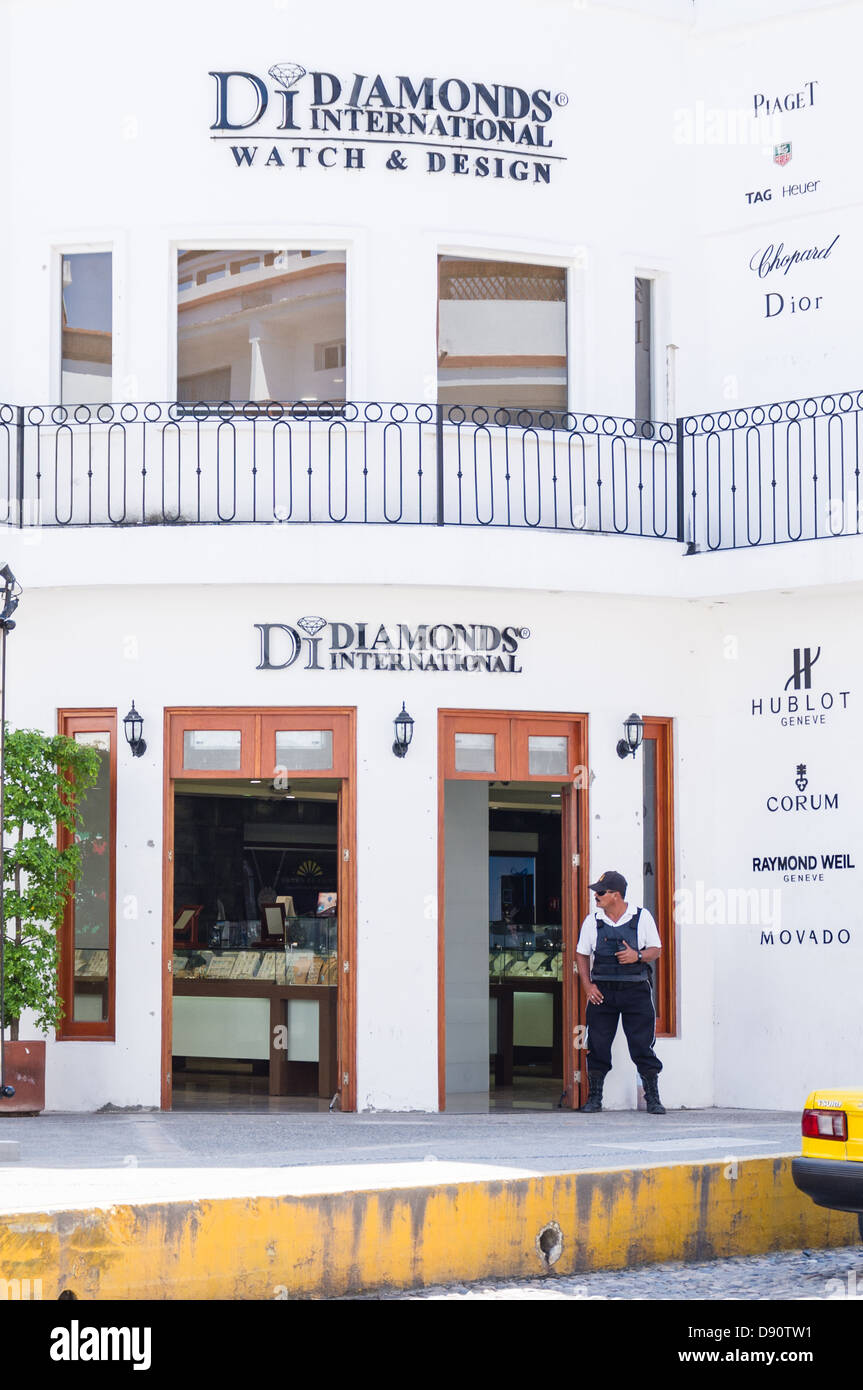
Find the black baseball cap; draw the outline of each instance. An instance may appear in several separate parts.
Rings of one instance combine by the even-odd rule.
[[[588,885],[591,891],[608,892],[619,892],[621,896],[625,895],[627,887],[627,881],[618,871],[605,871],[597,881]]]

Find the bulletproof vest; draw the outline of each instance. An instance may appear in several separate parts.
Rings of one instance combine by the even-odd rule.
[[[634,917],[623,923],[613,924],[602,920],[596,915],[597,937],[591,975],[592,980],[621,981],[649,980],[650,976],[647,963],[636,961],[629,964],[621,964],[615,956],[624,944],[638,950],[638,925],[641,911],[639,907]]]

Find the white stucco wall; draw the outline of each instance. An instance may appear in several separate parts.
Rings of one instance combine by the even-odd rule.
[[[791,1108],[828,1073],[839,1084],[854,1084],[863,1038],[858,989],[863,957],[860,911],[860,758],[855,735],[863,678],[863,649],[857,636],[860,608],[859,592],[823,596],[792,593],[718,607],[713,614],[713,639],[705,656],[713,688],[713,773],[708,775],[710,816],[713,869],[703,875],[706,889],[713,883],[739,892],[736,922],[731,901],[704,896],[703,916],[715,922],[716,1104],[733,1104],[743,1094],[748,1104]],[[794,653],[810,649],[810,688],[793,688]],[[787,856],[805,857],[806,864],[786,870],[763,862]],[[834,856],[833,867],[825,867],[824,856]]]
[[[176,390],[176,249],[345,248],[348,397],[433,402],[437,391],[437,256],[451,253],[565,266],[570,407],[626,415],[634,409],[633,277],[655,277],[654,404],[658,417],[854,387],[858,374],[859,277],[854,274],[863,175],[846,153],[856,114],[863,7],[767,1],[753,5],[515,3],[439,4],[434,27],[413,27],[394,0],[331,7],[325,34],[318,15],[251,0],[240,27],[228,1],[178,7],[154,0],[131,53],[117,50],[116,6],[100,0],[70,6],[38,0],[1,7],[2,53],[0,172],[13,215],[0,221],[0,399],[22,404],[58,400],[60,385],[60,257],[63,251],[114,251],[114,400],[171,400]],[[134,762],[121,746],[118,777],[117,1043],[52,1045],[48,1102],[51,1109],[159,1103],[162,780],[161,715],[165,705],[355,704],[358,709],[358,1092],[361,1107],[434,1109],[437,1101],[437,709],[454,706],[588,712],[590,719],[590,864],[625,868],[639,895],[640,765],[615,757],[621,721],[630,710],[674,716],[678,888],[692,894],[692,917],[678,924],[679,1036],[660,1042],[668,1104],[799,1105],[806,1090],[860,1046],[853,982],[861,949],[854,911],[856,867],[793,885],[752,870],[751,857],[806,847],[853,856],[857,805],[853,699],[824,726],[784,727],[751,715],[751,697],[782,693],[796,649],[823,647],[811,688],[858,691],[862,671],[855,635],[863,566],[858,538],[683,558],[676,543],[603,536],[316,525],[6,532],[6,556],[26,590],[10,646],[9,719],[53,730],[58,706],[137,706],[147,715],[147,756]],[[368,144],[366,169],[236,167],[224,143],[211,140],[214,70],[259,71],[293,56],[314,71],[451,76],[566,94],[548,124],[558,162],[547,185],[425,171],[424,154],[410,149],[407,169],[386,169],[387,148]],[[310,611],[348,620],[517,622],[530,628],[522,675],[256,672],[255,621],[292,621]],[[761,944],[761,926],[727,922],[731,894],[776,886],[790,943]],[[814,788],[840,797],[835,813],[788,813],[789,829],[765,803],[788,788],[804,763]],[[621,1038],[606,1095],[614,1106],[634,1103],[636,1081]],[[778,245],[832,252],[761,276],[750,265]],[[392,717],[404,698],[418,723],[409,758],[391,758]],[[755,98],[810,94],[768,126],[753,128]],[[848,916],[849,943],[796,939]],[[71,75],[60,94],[32,82],[37,69]],[[782,314],[764,315],[768,292],[790,299]],[[791,314],[790,294],[823,303]],[[772,158],[779,142],[793,145],[784,169]]]
[[[26,622],[19,623],[10,655],[9,711],[12,722],[55,727],[57,706],[116,706],[122,715],[132,698],[147,720],[148,753],[134,761],[121,746],[118,779],[118,960],[116,1044],[61,1043],[52,1047],[49,1106],[156,1103],[158,1084],[162,797],[161,712],[166,705],[350,704],[358,706],[358,1088],[362,1108],[435,1108],[437,1093],[437,709],[443,706],[590,711],[591,864],[625,864],[636,896],[640,890],[640,766],[615,756],[622,720],[631,708],[678,715],[681,768],[685,766],[688,694],[698,667],[695,612],[683,602],[513,591],[471,586],[325,586],[304,584],[297,551],[278,557],[299,582],[202,585],[138,584],[134,563],[123,574],[120,557],[159,543],[166,580],[174,562],[193,579],[196,547],[176,531],[124,537],[110,532],[93,537],[105,570],[114,554],[119,582],[112,590],[32,584],[37,568],[57,561],[74,536],[44,537],[42,549],[23,549],[15,561],[26,588]],[[523,673],[512,675],[254,670],[260,653],[254,622],[294,621],[308,611],[334,619],[398,622],[475,621],[528,626],[532,637],[522,644]],[[700,1059],[710,1044],[709,1019],[698,1017],[692,1025],[703,1041],[693,1052],[691,1031],[669,1071],[670,1094],[710,1099],[710,1078]],[[417,723],[409,758],[391,758],[392,718],[404,698]],[[236,543],[248,542],[250,581],[263,551],[281,540],[281,532],[233,531]],[[610,1086],[610,1102],[628,1103],[636,1085],[628,1064]],[[592,654],[607,650],[610,630],[624,635],[616,670]],[[353,528],[343,540],[358,564],[364,538]],[[222,578],[218,549],[212,569],[197,562],[197,577]],[[451,548],[447,531],[436,534],[440,558]],[[688,963],[681,961],[681,990],[685,997]],[[474,553],[474,578],[481,573],[482,558]],[[691,649],[681,658],[681,637]]]

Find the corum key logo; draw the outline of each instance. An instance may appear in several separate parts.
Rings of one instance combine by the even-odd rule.
[[[794,649],[794,666],[792,674],[785,683],[784,690],[787,690],[792,683],[795,690],[811,688],[811,669],[820,657],[821,651],[820,645],[814,657],[811,656],[811,649]]]
[[[796,768],[795,785],[799,794],[793,796],[786,794],[782,796],[774,795],[769,796],[766,802],[767,810],[771,812],[801,812],[839,809],[839,793],[805,793],[809,783],[807,764],[799,764]]]

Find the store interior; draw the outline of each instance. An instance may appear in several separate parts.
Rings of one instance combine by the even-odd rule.
[[[338,899],[337,891],[338,783],[328,779],[244,781],[176,781],[174,808],[173,1101],[174,1109],[326,1110],[336,1092]]]
[[[523,786],[491,786],[489,798],[489,1109],[550,1109],[558,1106],[562,1097],[562,992],[561,789],[532,784]]]
[[[338,782],[304,777],[290,782],[191,780],[174,783],[173,1106],[178,1109],[325,1110],[337,1094]],[[560,785],[474,782],[447,782],[446,870],[447,1110],[468,1112],[557,1108],[563,1101],[562,990],[562,834]]]
[[[562,988],[562,854],[561,787],[553,784],[451,781],[446,783],[446,908],[447,1110],[469,1113],[502,1110],[556,1109],[563,1101]]]

